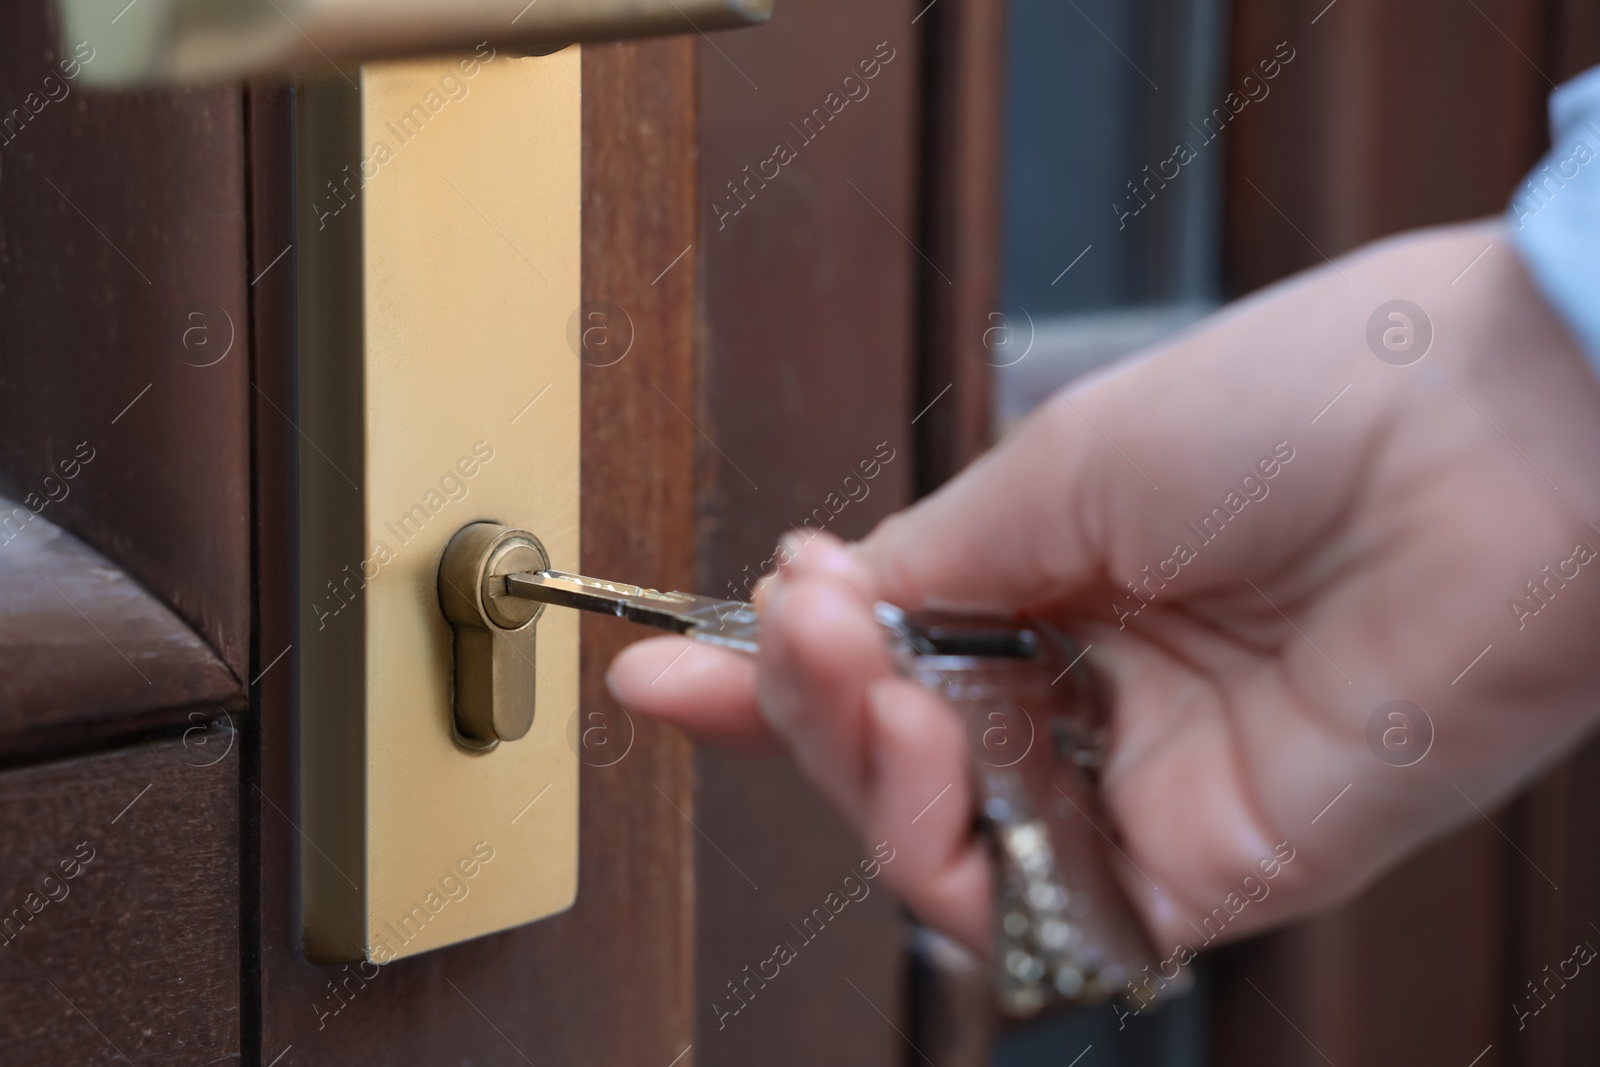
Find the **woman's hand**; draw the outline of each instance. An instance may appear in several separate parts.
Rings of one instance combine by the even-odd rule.
[[[874,841],[888,840],[898,853],[883,875],[924,921],[983,953],[990,939],[990,873],[972,826],[964,732],[942,701],[893,673],[870,605],[880,599],[908,608],[1047,615],[1090,647],[1086,660],[1108,680],[1115,712],[1103,790],[1122,852],[1120,877],[1161,947],[1186,941],[1281,841],[1295,849],[1263,900],[1240,912],[1226,938],[1345,899],[1419,844],[1494,806],[1589,727],[1600,680],[1600,393],[1592,370],[1532,289],[1497,222],[1424,232],[1383,243],[1237,303],[1170,344],[1082,383],[1044,408],[939,493],[887,521],[858,545],[791,533],[779,576],[762,590],[763,646],[755,660],[669,637],[638,643],[617,657],[610,684],[623,705],[678,724],[699,738],[748,749],[786,746],[816,785]],[[1406,322],[1378,316],[1376,348],[1367,341],[1375,311],[1396,298],[1418,304],[1431,323],[1432,345],[1419,361],[1421,321],[1408,339]],[[1393,721],[1379,707],[1410,700],[1427,714]]]

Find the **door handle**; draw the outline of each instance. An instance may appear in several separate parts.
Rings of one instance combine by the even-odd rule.
[[[142,0],[126,5],[106,0],[57,0],[65,49],[86,41],[95,48],[96,62],[82,66],[85,83],[104,85],[161,84],[219,80],[324,69],[330,64],[354,64],[368,60],[468,50],[483,42],[512,53],[536,54],[574,43],[733,28],[764,22],[772,12],[773,0],[309,0]]]

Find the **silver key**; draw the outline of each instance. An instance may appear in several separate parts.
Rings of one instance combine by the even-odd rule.
[[[506,576],[506,595],[605,614],[683,634],[705,643],[753,654],[758,649],[759,613],[750,603],[672,591],[666,592],[554,570],[517,572]]]

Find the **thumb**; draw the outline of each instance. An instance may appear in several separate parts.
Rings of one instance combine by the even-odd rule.
[[[930,497],[884,521],[852,550],[875,576],[881,598],[904,608],[992,614],[1008,614],[1082,595],[1107,584],[1101,550],[1102,500],[1108,462],[1121,460],[1079,414],[1073,401],[1063,395]],[[1151,489],[1129,470],[1116,470],[1117,477],[1134,482],[1116,491],[1149,493]]]

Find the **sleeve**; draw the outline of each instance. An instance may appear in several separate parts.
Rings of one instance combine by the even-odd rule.
[[[1560,315],[1600,372],[1600,70],[1597,66],[1563,85],[1552,94],[1549,104],[1552,147],[1517,190],[1506,211],[1514,242],[1540,291]]]

